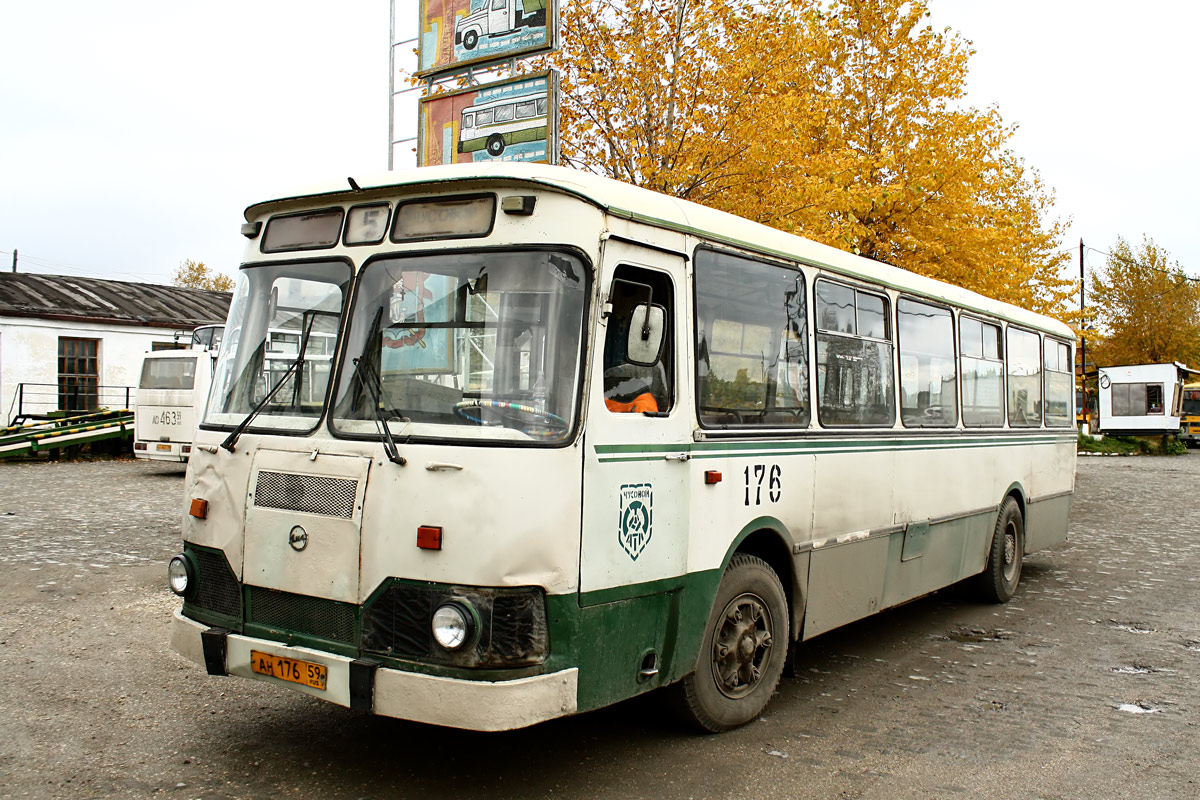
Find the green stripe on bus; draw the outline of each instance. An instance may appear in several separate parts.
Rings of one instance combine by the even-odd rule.
[[[712,442],[665,444],[595,445],[595,451],[602,462],[653,460],[661,458],[666,454],[684,452],[696,460],[737,456],[770,455],[799,455],[823,453],[860,453],[878,451],[914,451],[983,448],[1059,444],[1074,442],[1075,436],[1056,435],[918,439],[882,438],[878,440],[816,439],[800,441],[794,440],[759,442]]]

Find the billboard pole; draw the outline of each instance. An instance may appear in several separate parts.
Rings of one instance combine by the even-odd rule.
[[[387,168],[389,172],[393,170],[394,162],[394,151],[395,87],[395,0],[389,0],[390,13],[389,18],[389,91],[388,114],[388,143]]]

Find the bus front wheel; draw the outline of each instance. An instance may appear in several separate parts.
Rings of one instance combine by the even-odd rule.
[[[468,30],[463,36],[462,42],[465,49],[470,50],[474,49],[478,41],[478,36],[477,32],[473,30]]]
[[[1025,534],[1023,518],[1018,503],[1011,495],[1002,503],[993,535],[986,568],[976,579],[976,588],[981,599],[986,602],[997,603],[1007,602],[1014,595],[1021,576]]]
[[[505,149],[505,143],[503,137],[498,134],[492,134],[488,139],[486,145],[487,153],[493,157],[501,155]]]
[[[766,562],[754,556],[739,554],[734,557],[723,575],[705,631],[695,671],[675,686],[677,704],[685,719],[705,732],[718,733],[738,727],[756,718],[766,706],[779,682],[787,653],[789,626],[786,596],[778,576]]]

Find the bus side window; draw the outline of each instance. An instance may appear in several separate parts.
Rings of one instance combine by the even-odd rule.
[[[816,281],[817,373],[818,413],[822,425],[839,426],[857,425],[892,426],[895,416],[893,363],[887,297],[822,279]]]
[[[605,406],[613,413],[666,412],[672,408],[674,401],[674,335],[673,290],[669,277],[665,274],[623,265],[616,270],[609,295],[612,311],[608,319],[603,356]],[[663,343],[657,363],[649,365],[632,362],[626,351],[631,319],[635,308],[648,302],[665,310]]]
[[[809,340],[807,322],[806,290],[803,273],[793,266],[748,258],[701,248],[696,253],[696,350],[697,412],[701,426],[714,428],[767,427],[807,428],[810,420],[808,380]]]
[[[1011,326],[1007,328],[1006,358],[1008,377],[1008,419],[1010,427],[1039,427],[1041,423],[1042,401],[1040,337],[1036,332],[1022,330]]]

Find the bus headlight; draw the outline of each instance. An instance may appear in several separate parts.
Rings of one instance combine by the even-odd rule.
[[[471,640],[477,628],[472,610],[459,601],[452,601],[439,606],[432,616],[431,625],[434,638],[441,647],[451,651],[459,649]]]
[[[191,590],[195,582],[195,570],[190,557],[180,553],[171,559],[168,566],[168,582],[172,591],[179,596],[184,596]]]

